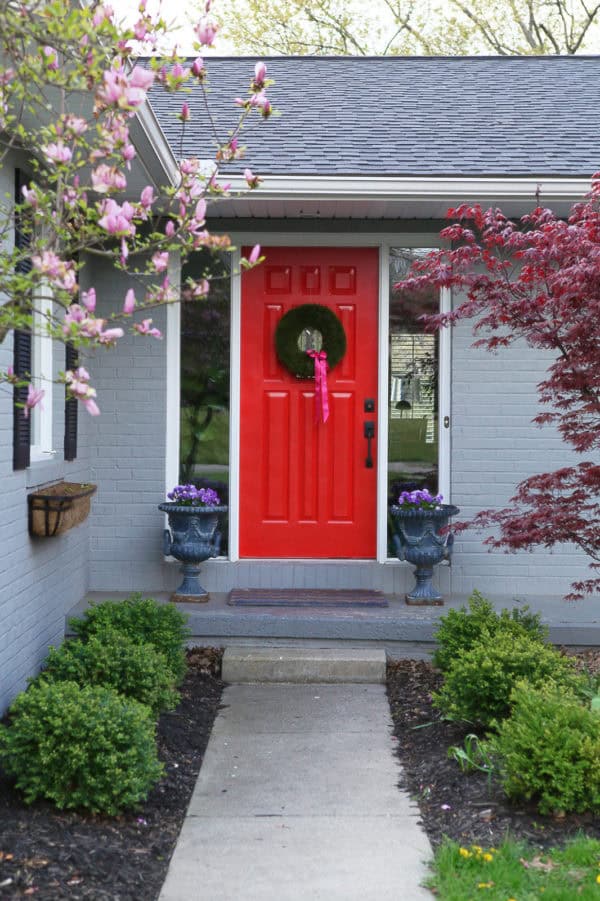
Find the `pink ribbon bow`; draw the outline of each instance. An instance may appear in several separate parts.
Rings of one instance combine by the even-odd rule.
[[[327,382],[327,353],[323,351],[307,350],[306,353],[314,360],[315,372],[315,417],[318,422],[320,417],[324,423],[327,421],[329,414],[328,391]]]

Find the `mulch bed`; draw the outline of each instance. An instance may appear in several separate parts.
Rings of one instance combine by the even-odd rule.
[[[40,901],[55,901],[59,899],[93,899],[97,901],[151,901],[159,895],[204,754],[214,719],[219,708],[223,684],[216,677],[220,663],[220,652],[210,649],[194,649],[188,655],[190,667],[181,691],[182,701],[175,711],[161,716],[158,728],[159,755],[165,766],[165,775],[143,806],[133,813],[113,818],[58,811],[45,802],[27,806],[0,772],[0,898],[34,897]]]
[[[527,841],[541,848],[564,845],[565,840],[581,831],[600,840],[600,820],[592,815],[570,815],[554,818],[539,814],[533,805],[511,805],[498,787],[489,783],[486,773],[478,772],[463,773],[456,762],[448,757],[448,747],[462,745],[465,737],[474,728],[442,720],[431,703],[431,693],[440,687],[442,679],[440,673],[425,661],[401,660],[388,666],[388,691],[398,755],[404,771],[401,784],[419,804],[422,823],[435,849],[445,835],[463,845],[497,846],[508,833],[514,838]],[[598,649],[576,655],[592,671],[600,671],[600,659]]]

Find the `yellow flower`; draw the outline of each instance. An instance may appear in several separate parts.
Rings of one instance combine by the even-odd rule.
[[[600,873],[596,878],[596,882],[600,884]]]
[[[493,855],[488,852],[489,853],[484,853],[482,856],[484,861],[489,862],[493,861]]]
[[[472,845],[471,847],[472,851],[476,852],[477,853],[481,853],[483,849],[480,846],[476,845]]]
[[[478,884],[478,888],[481,889],[487,889],[492,887],[494,883],[490,882],[482,882]]]
[[[470,858],[472,855],[471,851],[465,848],[461,847],[459,850],[459,854],[464,858]]]

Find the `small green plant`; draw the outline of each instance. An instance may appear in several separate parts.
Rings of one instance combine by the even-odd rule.
[[[433,874],[427,883],[438,898],[448,901],[470,901],[476,899],[491,901],[531,901],[548,898],[552,901],[565,901],[576,898],[582,901],[597,901],[600,891],[598,862],[600,858],[600,841],[581,836],[565,844],[564,849],[554,848],[542,853],[537,847],[507,839],[497,848],[487,848],[476,845],[462,846],[446,838],[437,850],[432,865]]]
[[[488,783],[490,783],[494,770],[494,763],[491,755],[485,742],[482,742],[476,734],[470,733],[465,737],[463,747],[457,746],[450,747],[448,751],[448,756],[457,762],[462,772],[469,772],[476,770],[485,773],[488,777]]]
[[[501,785],[509,798],[535,800],[541,813],[600,811],[600,716],[583,704],[580,698],[551,683],[535,689],[525,682],[516,684],[511,696],[512,708],[511,716],[499,724],[497,733],[488,742],[488,749],[498,760]]]
[[[81,686],[92,685],[107,687],[148,706],[156,716],[166,710],[173,709],[179,701],[179,695],[174,686],[175,679],[167,664],[165,656],[156,650],[153,645],[136,643],[124,633],[107,631],[90,637],[86,642],[77,639],[65,641],[61,647],[50,649],[41,678],[56,681],[74,681]]]
[[[580,693],[586,681],[575,672],[573,660],[565,657],[551,647],[525,634],[514,634],[509,631],[500,630],[494,634],[483,632],[479,642],[456,657],[447,672],[441,689],[433,697],[433,704],[451,719],[464,721],[489,727],[494,720],[500,720],[509,714],[511,691],[518,680],[527,679],[535,688],[552,679],[556,684]]]
[[[162,604],[152,599],[143,599],[141,594],[134,594],[121,602],[109,601],[91,605],[85,612],[82,618],[73,618],[69,620],[69,626],[76,636],[86,641],[93,635],[98,635],[108,630],[114,630],[124,633],[132,640],[138,643],[149,643],[165,656],[169,668],[173,674],[178,685],[183,679],[187,666],[184,647],[185,642],[191,633],[187,627],[187,617],[171,604]]]
[[[474,591],[468,601],[468,609],[464,606],[457,610],[450,610],[446,616],[441,617],[438,630],[435,636],[438,646],[433,655],[433,663],[443,671],[448,670],[454,660],[460,653],[468,650],[481,639],[484,632],[493,636],[500,629],[515,634],[527,634],[536,639],[542,641],[546,639],[548,634],[547,628],[541,624],[540,615],[532,613],[527,606],[516,607],[511,610],[504,609],[498,614],[491,603],[478,592]]]
[[[22,792],[27,804],[44,797],[60,808],[84,808],[92,812],[114,815],[144,800],[164,770],[157,756],[154,721],[148,708],[109,689],[100,687],[80,687],[76,683],[41,681],[19,695],[10,709],[10,725],[0,725],[0,764]]]

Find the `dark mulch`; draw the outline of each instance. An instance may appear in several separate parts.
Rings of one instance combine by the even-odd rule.
[[[401,785],[409,791],[419,805],[423,824],[434,847],[440,843],[444,835],[464,845],[497,846],[507,834],[543,848],[560,845],[580,830],[600,840],[600,819],[591,815],[569,815],[559,818],[544,816],[537,812],[534,805],[512,805],[506,800],[498,787],[490,784],[486,775],[480,772],[463,773],[456,762],[448,757],[448,747],[463,744],[465,736],[474,729],[459,724],[443,721],[431,704],[431,693],[440,687],[441,674],[424,661],[404,660],[390,665],[388,669],[388,694],[392,713],[398,755],[404,771]],[[592,670],[599,669],[598,650],[577,656]]]
[[[7,780],[0,773],[0,898],[34,897],[40,901],[55,901],[59,899],[93,899],[97,901],[149,901],[158,897],[200,767],[221,696],[222,684],[215,675],[218,670],[220,653],[209,649],[193,649],[189,655],[190,668],[182,688],[182,701],[175,711],[161,716],[158,729],[159,756],[165,765],[165,775],[143,806],[135,812],[115,818],[110,818],[58,811],[44,802],[27,807]]]

